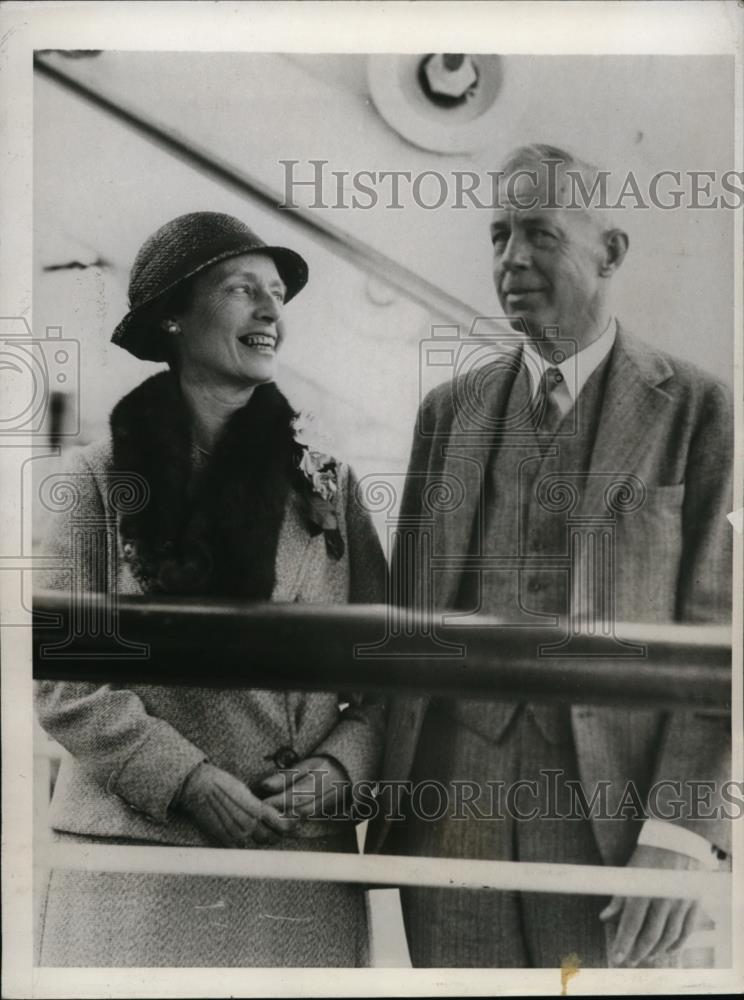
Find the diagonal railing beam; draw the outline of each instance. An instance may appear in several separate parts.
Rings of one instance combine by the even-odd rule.
[[[120,96],[106,93],[77,78],[73,71],[54,63],[46,56],[39,54],[34,59],[35,72],[103,111],[194,169],[272,211],[281,211],[282,215],[317,242],[336,255],[353,263],[365,273],[375,275],[424,308],[428,312],[469,329],[478,312],[469,304],[446,292],[414,271],[330,222],[326,218],[301,207],[281,207],[283,199],[277,191],[196,143],[192,139],[123,100]]]

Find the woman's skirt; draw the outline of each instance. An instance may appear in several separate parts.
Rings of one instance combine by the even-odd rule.
[[[360,967],[368,964],[368,932],[364,889],[348,884],[202,876],[135,874],[54,870],[49,875],[39,918],[37,960],[44,967]],[[351,850],[346,836],[283,842],[277,849],[320,851]],[[55,833],[57,842],[84,844],[131,844],[135,841]]]

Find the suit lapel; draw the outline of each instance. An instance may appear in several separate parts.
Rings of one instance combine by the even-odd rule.
[[[298,597],[307,562],[310,556],[313,539],[310,535],[298,509],[296,494],[291,490],[287,503],[284,520],[281,527],[277,545],[275,579],[275,585],[271,598],[273,602],[294,602]]]
[[[462,559],[470,553],[474,529],[482,529],[484,486],[490,459],[515,376],[520,371],[521,349],[492,364],[484,376],[482,368],[479,373],[480,386],[476,389],[475,380],[453,383],[455,415],[451,433],[444,444],[438,446],[444,457],[443,469],[444,487],[462,491],[462,500],[456,510],[438,511],[435,517],[434,553],[446,559],[443,571],[434,575],[435,607],[449,608],[454,606],[462,574]],[[481,524],[474,524],[477,517]]]
[[[640,466],[641,458],[659,418],[670,402],[670,397],[659,386],[674,373],[664,356],[634,341],[619,327],[617,338],[610,360],[601,413],[594,443],[586,486],[581,507],[586,512],[606,512],[605,491],[610,484],[609,475],[621,482],[624,476],[636,473]]]

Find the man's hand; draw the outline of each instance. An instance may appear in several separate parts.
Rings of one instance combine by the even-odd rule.
[[[697,900],[615,896],[600,915],[600,920],[617,922],[614,938],[608,935],[609,965],[617,967],[633,967],[644,961],[656,959],[680,949],[696,926],[700,907]],[[637,846],[628,863],[629,867],[660,868],[679,870],[700,870],[703,866],[699,861],[678,852],[650,846]]]
[[[277,772],[262,781],[257,789],[264,803],[291,817],[327,819],[343,814],[344,793],[349,783],[348,776],[342,767],[330,757],[318,756],[299,761],[293,768]]]
[[[275,843],[281,835],[289,833],[297,824],[297,820],[280,816],[278,811],[269,804],[256,797],[243,782],[220,768],[205,762],[199,765],[186,779],[178,801],[181,808],[186,811],[194,822],[205,834],[225,847],[244,847],[250,839],[259,844]]]

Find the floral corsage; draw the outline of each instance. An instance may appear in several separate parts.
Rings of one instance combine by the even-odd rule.
[[[329,454],[313,447],[308,440],[313,418],[307,414],[298,414],[292,424],[294,439],[296,468],[299,474],[300,494],[303,500],[310,530],[314,535],[323,531],[327,553],[334,559],[340,560],[345,552],[344,542],[340,531],[336,506],[338,491],[337,461]]]

